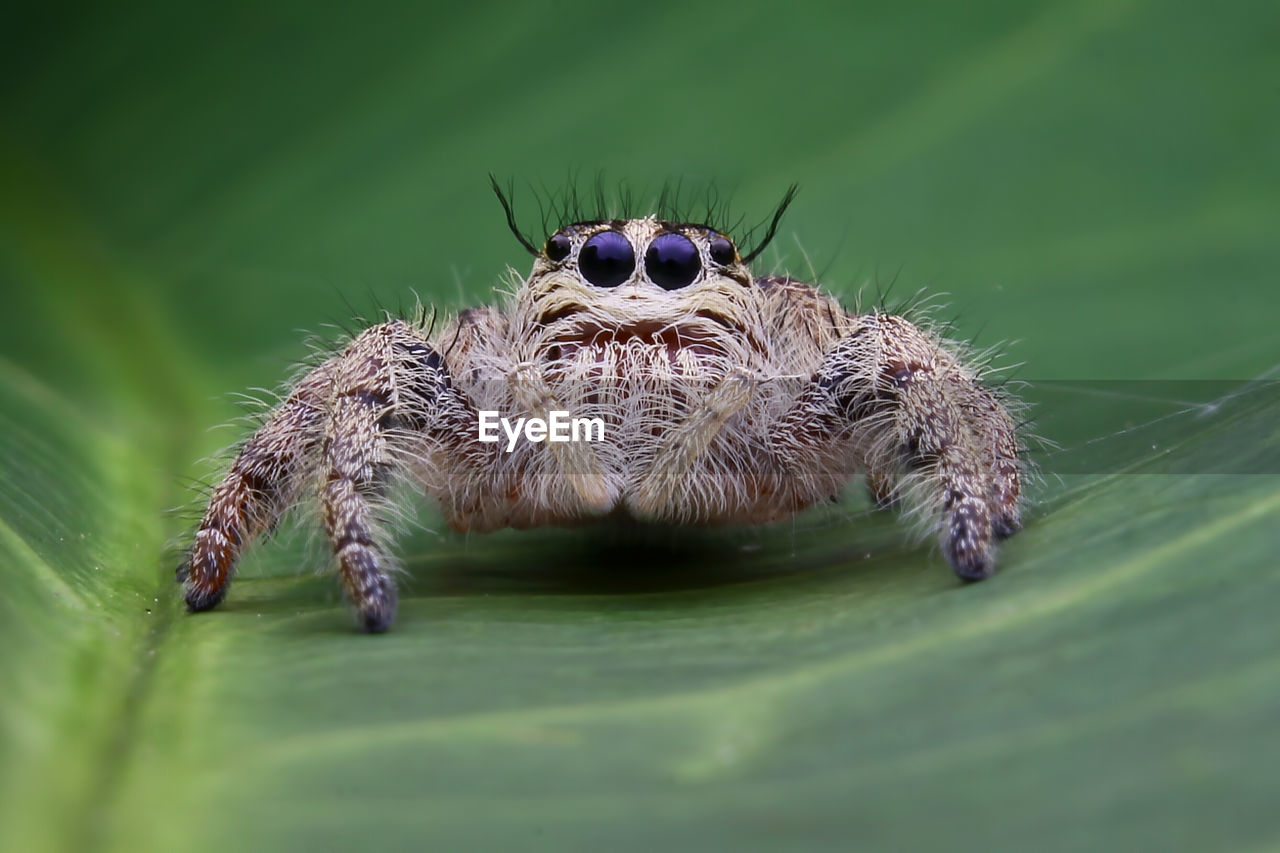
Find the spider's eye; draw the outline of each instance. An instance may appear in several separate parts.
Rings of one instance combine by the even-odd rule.
[[[618,286],[630,278],[635,266],[635,259],[632,247],[627,238],[617,231],[607,230],[596,234],[588,240],[579,253],[578,266],[583,276],[594,286],[610,288]]]
[[[727,266],[732,264],[736,258],[736,252],[731,241],[722,236],[716,236],[710,241],[709,248],[710,257],[716,263],[722,266]]]
[[[677,233],[664,233],[655,238],[646,252],[645,261],[646,272],[652,281],[668,291],[688,286],[697,277],[701,267],[699,253],[693,243],[686,237]]]
[[[562,232],[557,232],[550,237],[547,242],[544,250],[546,257],[553,262],[557,263],[565,259],[571,251],[571,241],[567,235]]]

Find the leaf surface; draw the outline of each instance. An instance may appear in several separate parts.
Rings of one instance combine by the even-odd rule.
[[[1238,848],[1274,845],[1280,703],[1280,573],[1274,568],[1280,505],[1280,396],[1274,382],[1280,124],[1272,100],[1275,12],[1177,10],[1134,3],[1074,3],[782,16],[768,4],[746,5],[729,21],[709,6],[656,7],[622,27],[585,4],[491,16],[479,8],[397,19],[254,6],[100,11],[67,29],[32,12],[5,53],[0,214],[0,644],[0,849],[37,849],[597,848]],[[361,637],[305,528],[254,550],[220,610],[189,617],[172,580],[173,552],[214,463],[197,462],[237,438],[232,391],[277,386],[303,352],[300,333],[418,298],[446,308],[485,301],[507,264],[526,265],[485,188],[487,171],[517,178],[517,215],[538,241],[542,223],[525,181],[552,185],[602,168],[644,190],[669,176],[716,176],[750,224],[795,180],[803,191],[765,263],[808,274],[849,299],[908,296],[919,287],[948,291],[956,336],[1011,340],[1046,446],[1028,528],[1005,545],[996,579],[960,587],[937,554],[852,488],[842,503],[774,527],[621,541],[605,530],[452,535],[428,506],[403,544],[407,567],[397,627],[385,637]]]

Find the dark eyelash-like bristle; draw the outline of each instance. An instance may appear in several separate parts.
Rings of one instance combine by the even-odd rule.
[[[792,184],[769,217],[747,228],[743,228],[744,216],[730,213],[730,198],[711,182],[690,189],[684,178],[664,183],[656,193],[638,193],[629,183],[621,182],[611,190],[607,188],[603,175],[598,173],[586,187],[576,174],[571,174],[563,187],[556,189],[529,184],[529,189],[538,207],[543,243],[552,234],[568,225],[587,222],[601,222],[653,215],[664,221],[689,225],[703,226],[730,237],[741,247],[752,240],[752,236],[764,228],[764,237],[741,256],[745,263],[758,256],[774,238],[782,218],[797,194],[798,187]],[[514,184],[509,181],[505,193],[494,175],[490,174],[491,185],[503,208],[509,229],[524,248],[536,257],[540,252],[517,223],[513,204]]]
[[[514,196],[514,185],[510,181],[505,195],[495,176],[490,172],[491,186],[504,211],[509,229],[519,242],[531,255],[536,256],[540,254],[539,250],[532,244],[519,228],[516,222],[512,205],[509,199]]]
[[[792,184],[788,189],[783,198],[775,209],[771,220],[763,239],[742,257],[743,263],[749,263],[761,253],[774,238],[782,218],[798,193],[798,185]],[[758,224],[748,233],[748,237],[760,227]]]

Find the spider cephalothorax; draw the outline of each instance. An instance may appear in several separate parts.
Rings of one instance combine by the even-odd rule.
[[[648,216],[564,224],[537,249],[515,228],[510,207],[500,193],[512,230],[534,257],[532,270],[505,305],[469,309],[437,327],[399,319],[371,327],[303,378],[242,449],[211,499],[180,572],[190,609],[205,610],[221,601],[242,548],[304,494],[318,493],[342,578],[366,631],[385,631],[394,616],[395,598],[384,495],[391,478],[407,479],[434,498],[455,529],[480,530],[625,518],[668,524],[755,523],[779,519],[835,495],[860,471],[881,503],[903,502],[938,530],[945,555],[959,576],[973,581],[989,575],[995,542],[1019,528],[1019,442],[1006,404],[980,382],[953,345],[893,314],[849,312],[814,286],[783,277],[753,275],[748,264],[773,234],[791,193],[775,214],[764,241],[744,256],[719,228]],[[484,434],[490,416],[543,426],[504,443]],[[575,419],[574,437],[557,440],[546,431],[558,414]],[[595,441],[577,435],[576,422],[598,425]]]

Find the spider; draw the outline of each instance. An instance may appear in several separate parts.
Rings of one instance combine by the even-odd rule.
[[[834,498],[860,472],[879,505],[900,504],[938,534],[945,557],[961,580],[981,580],[992,572],[995,543],[1020,529],[1021,445],[1009,408],[1016,402],[984,385],[961,347],[892,313],[848,311],[817,287],[785,276],[753,274],[750,264],[773,237],[795,189],[777,206],[763,241],[745,254],[718,228],[658,217],[572,221],[536,247],[517,227],[511,205],[494,181],[510,230],[533,257],[532,269],[502,306],[470,308],[442,323],[394,318],[368,328],[301,378],[241,448],[211,497],[178,573],[190,611],[209,610],[223,600],[241,552],[304,496],[317,496],[343,584],[365,632],[383,632],[397,611],[387,489],[398,479],[430,494],[454,530],[474,531],[619,520],[672,524],[766,523]],[[554,421],[556,411],[601,422],[602,441],[569,441],[481,440],[481,413]]]

